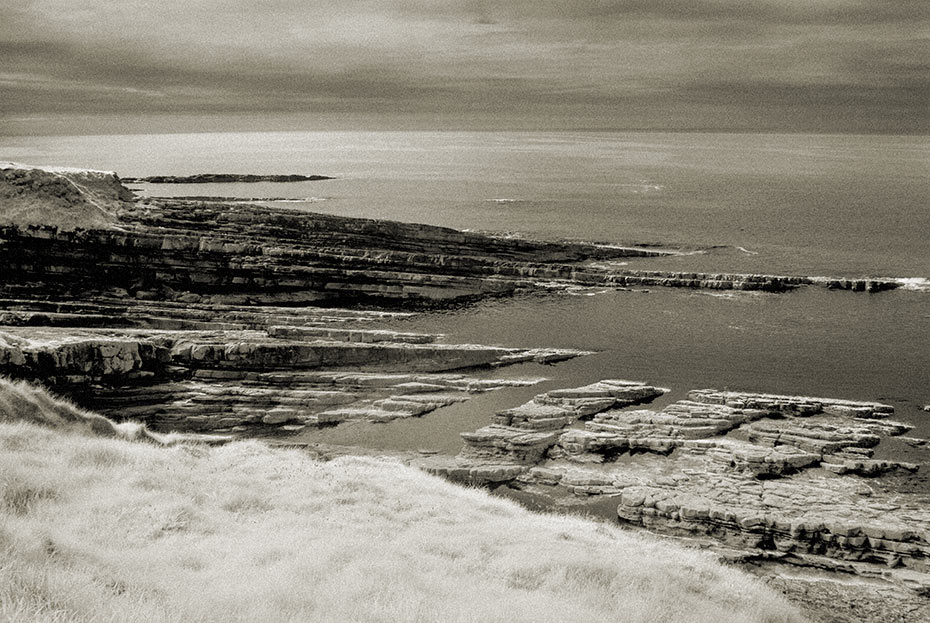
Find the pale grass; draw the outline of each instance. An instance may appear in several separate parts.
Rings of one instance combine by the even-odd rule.
[[[258,442],[241,442],[219,447],[182,445],[168,446],[52,429],[25,422],[0,424],[0,621],[25,622],[432,621],[452,622],[647,621],[769,622],[802,620],[792,607],[748,576],[718,564],[701,552],[677,548],[611,526],[574,518],[534,514],[479,490],[460,487],[396,463],[368,458],[345,458],[322,464],[295,450],[272,449]]]
[[[74,405],[70,401],[55,397],[42,388],[22,381],[15,381],[0,376],[0,422],[32,422],[53,427],[60,430],[71,430],[89,432],[98,435],[120,437],[128,439],[149,439],[153,441],[162,441],[162,437],[151,433],[139,424],[131,422],[115,423],[104,417],[84,410]]]

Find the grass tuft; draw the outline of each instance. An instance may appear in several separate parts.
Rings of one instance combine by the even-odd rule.
[[[52,483],[45,480],[41,474],[31,474],[17,469],[10,465],[8,459],[0,462],[0,507],[6,512],[16,515],[25,515],[39,503],[45,500],[51,500],[59,497],[59,490]]]
[[[683,549],[581,518],[537,515],[480,490],[463,488],[397,463],[351,456],[320,464],[298,450],[274,449],[255,441],[216,446],[159,445],[91,435],[88,427],[57,430],[31,423],[0,423],[0,622],[176,623],[344,621],[348,622],[439,621],[443,623],[573,621],[786,623],[803,620],[792,606],[750,577],[719,564],[703,552]]]
[[[76,467],[82,467],[84,466],[106,468],[116,466],[124,463],[129,460],[125,453],[119,447],[95,446],[91,447],[80,445],[75,449],[70,458],[70,464]]]
[[[239,493],[226,500],[222,505],[222,509],[231,513],[250,514],[270,511],[273,507],[264,497],[257,494],[245,492],[246,493]]]

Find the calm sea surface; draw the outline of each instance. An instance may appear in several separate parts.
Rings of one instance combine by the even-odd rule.
[[[145,185],[144,194],[285,197],[302,201],[278,204],[295,209],[434,224],[466,229],[514,232],[532,237],[674,245],[702,252],[677,258],[631,262],[632,267],[819,275],[930,278],[930,141],[927,137],[618,133],[292,132],[71,137],[0,137],[0,160],[109,169],[126,176],[212,172],[326,174],[337,180],[294,184],[204,185]],[[396,448],[426,447],[454,453],[461,445],[456,433],[485,425],[494,409],[516,406],[541,390],[613,377],[648,381],[674,389],[664,402],[682,397],[689,388],[710,387],[884,400],[897,406],[898,418],[916,424],[915,434],[930,437],[930,414],[918,409],[930,401],[930,292],[904,290],[872,295],[808,289],[783,295],[745,294],[726,295],[654,289],[650,292],[615,292],[519,297],[401,322],[402,328],[442,331],[452,340],[523,346],[560,346],[597,350],[599,354],[549,367],[530,365],[502,370],[494,374],[545,376],[552,380],[541,386],[496,392],[415,420],[387,425],[348,425],[310,435],[326,441]],[[891,453],[908,453],[892,443]]]
[[[343,215],[385,218],[463,228],[520,232],[539,237],[723,247],[705,256],[687,260],[688,266],[809,274],[930,277],[930,138],[921,137],[706,134],[388,132],[283,132],[28,138],[0,137],[0,158],[35,164],[58,164],[115,170],[123,176],[209,172],[326,174],[340,179],[306,184],[165,186],[148,189],[156,194],[204,194],[287,197],[310,200],[292,207]]]

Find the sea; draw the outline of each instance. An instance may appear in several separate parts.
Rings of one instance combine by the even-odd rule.
[[[138,193],[149,196],[207,195],[275,199],[270,205],[337,215],[416,222],[529,238],[672,247],[682,253],[668,258],[630,259],[629,268],[901,279],[903,288],[874,295],[806,288],[784,294],[651,289],[625,291],[589,289],[497,299],[393,322],[394,327],[443,333],[449,341],[517,346],[581,348],[596,353],[552,366],[525,364],[496,370],[488,375],[547,378],[536,386],[496,391],[415,419],[387,424],[350,424],[305,434],[307,440],[401,450],[418,449],[454,454],[462,446],[457,433],[485,426],[495,410],[516,406],[542,391],[616,378],[648,382],[671,389],[655,406],[683,398],[690,389],[711,388],[884,401],[897,407],[895,418],[913,424],[912,436],[930,438],[930,361],[930,138],[924,136],[593,132],[424,132],[301,131],[284,132],[30,137],[0,136],[0,160],[112,170],[124,177],[204,173],[313,174],[332,176],[333,180],[283,184],[134,185]],[[878,455],[909,456],[915,452],[907,443],[883,442]]]

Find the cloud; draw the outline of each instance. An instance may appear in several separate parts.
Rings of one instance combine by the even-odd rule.
[[[920,0],[747,0],[738,4],[725,0],[524,0],[348,0],[338,3],[315,0],[164,0],[160,2],[89,0],[25,0],[7,11],[0,25],[0,52],[9,78],[0,83],[3,95],[0,111],[52,111],[97,112],[166,110],[210,113],[226,111],[406,111],[428,117],[478,110],[518,118],[590,118],[592,123],[618,123],[621,108],[629,118],[660,126],[665,119],[695,127],[718,123],[739,106],[741,119],[773,106],[795,107],[795,118],[824,119],[823,108],[838,107],[856,130],[890,123],[882,111],[909,106],[914,94],[930,86],[930,73],[926,53],[930,3]],[[912,106],[910,128],[928,122],[927,106]],[[688,118],[687,108],[696,97],[702,102]]]

